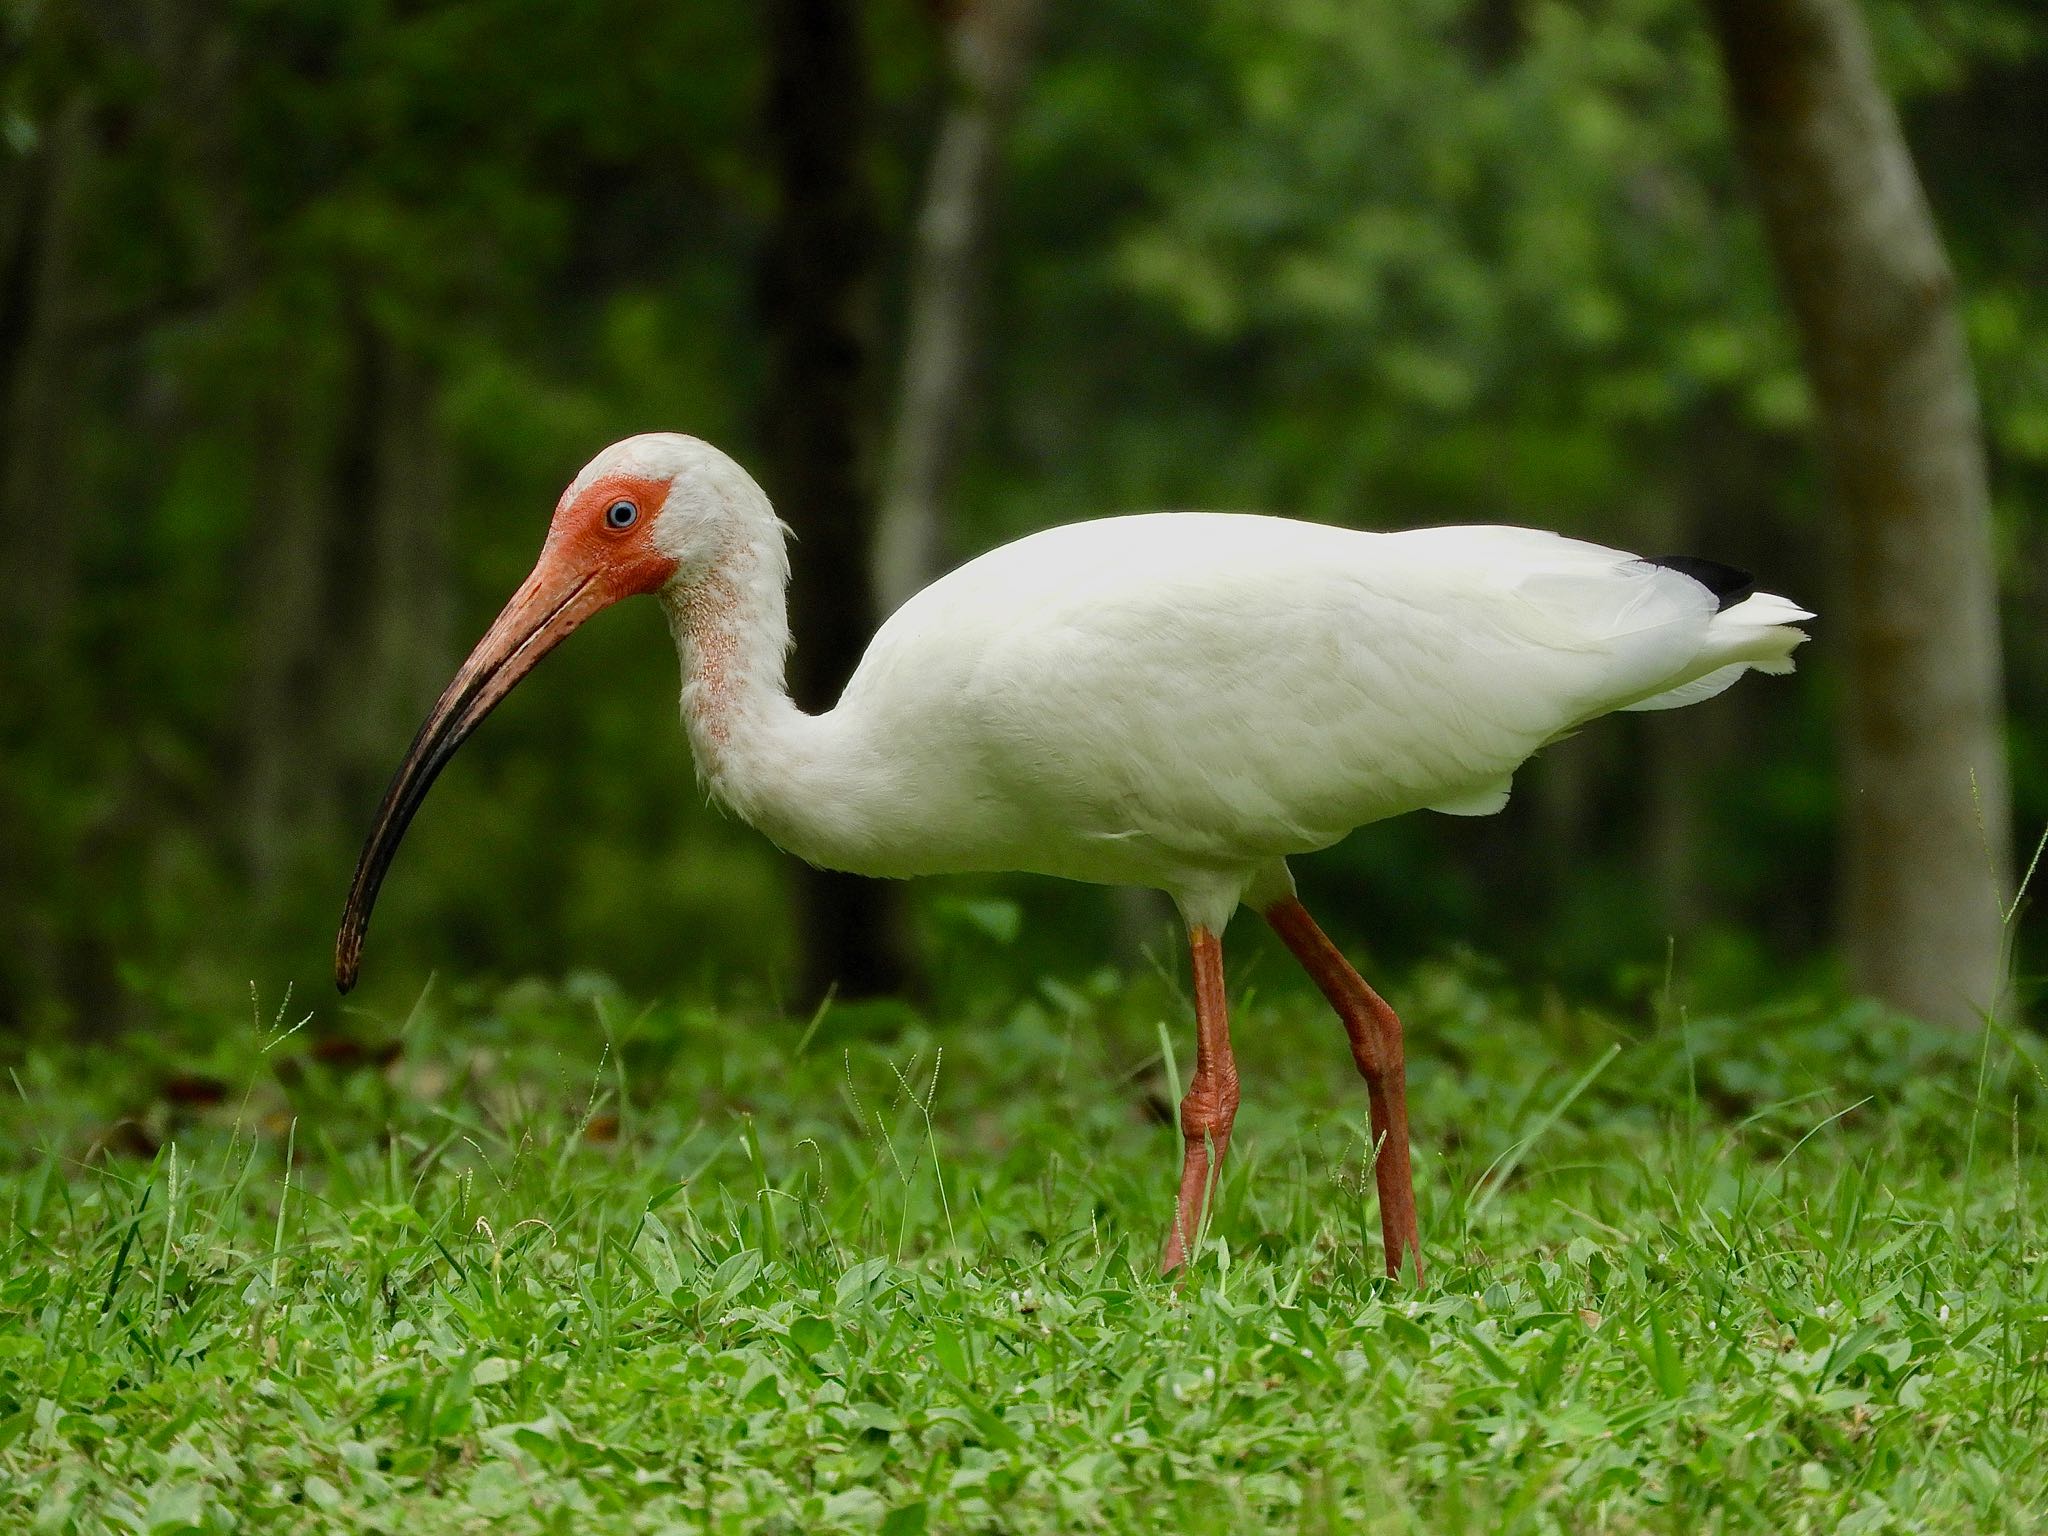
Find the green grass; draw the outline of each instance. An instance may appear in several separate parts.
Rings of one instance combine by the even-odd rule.
[[[816,1021],[630,1004],[592,986],[437,1001],[363,1032],[399,1048],[381,1067],[256,1020],[210,1020],[205,1051],[36,1052],[18,1061],[0,1132],[0,1529],[31,1531],[1131,1531],[1946,1531],[2039,1530],[2048,1511],[2041,1073],[2033,1045],[2002,1032],[1943,1038],[1869,1012],[1795,1010],[1737,1018],[1604,1018],[1431,970],[1392,990],[1409,1021],[1428,1288],[1418,1293],[1381,1278],[1360,1090],[1335,1022],[1263,964],[1236,1017],[1246,1099],[1210,1237],[1185,1284],[1153,1276],[1179,1145],[1161,1120],[1160,1020],[1187,1039],[1180,1001],[1160,982],[1055,987],[996,1016],[935,1026],[887,1009],[835,1009]]]

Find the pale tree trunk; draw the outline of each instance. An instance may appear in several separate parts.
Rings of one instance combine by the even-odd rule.
[[[1965,1023],[1996,999],[2001,983],[2000,900],[2010,881],[2010,817],[1989,499],[1979,410],[1947,261],[1854,0],[1707,0],[1729,77],[1731,106],[1778,273],[1800,333],[1833,494],[1843,578],[1832,622],[1845,647],[1844,808],[1844,939],[1854,984],[1904,1011],[1942,1022]]]
[[[770,343],[764,406],[764,485],[798,538],[791,598],[793,695],[803,708],[829,708],[864,650],[873,620],[868,558],[873,533],[873,496],[867,469],[871,283],[876,232],[865,158],[869,142],[865,63],[854,0],[772,0],[762,9],[769,57],[765,123],[779,199],[764,255],[764,315]],[[806,994],[865,995],[897,990],[908,974],[897,890],[887,882],[804,868],[798,888]]]
[[[939,125],[915,236],[907,308],[907,341],[873,555],[873,580],[881,617],[892,611],[941,572],[947,562],[946,509],[973,404],[988,239],[1006,130],[1026,80],[1043,0],[968,0],[949,28],[950,98]]]

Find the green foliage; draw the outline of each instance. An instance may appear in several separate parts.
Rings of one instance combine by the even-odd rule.
[[[1211,96],[1200,118],[1141,166],[1147,202],[1111,249],[1118,286],[1159,308],[1172,327],[1258,370],[1258,435],[1238,439],[1267,478],[1252,494],[1339,515],[1400,497],[1452,512],[1488,500],[1507,517],[1627,516],[1645,456],[1628,456],[1626,434],[1678,427],[1716,393],[1729,393],[1774,426],[1800,418],[1799,381],[1772,311],[1753,225],[1726,217],[1732,200],[1714,57],[1688,6],[1650,0],[1597,14],[1546,4],[1492,23],[1458,2],[1359,13],[1339,4],[1219,5],[1198,35],[1197,65]],[[1486,41],[1475,34],[1490,24],[1523,34]]]
[[[1434,968],[1393,994],[1409,1018],[1429,1285],[1419,1293],[1379,1277],[1362,1097],[1335,1024],[1305,990],[1239,1000],[1246,1105],[1208,1239],[1184,1285],[1152,1274],[1177,1151],[1168,1119],[1140,1112],[1162,1083],[1155,1025],[1182,1005],[1157,986],[1064,988],[959,1029],[831,1011],[809,1022],[674,1006],[640,1010],[601,983],[426,999],[404,1019],[363,1020],[353,1046],[292,1031],[292,1010],[213,1024],[211,1049],[182,1055],[138,1037],[120,1057],[40,1051],[19,1062],[0,1137],[0,1520],[40,1531],[399,1530],[1130,1530],[1170,1516],[1187,1530],[2031,1531],[2048,1505],[2042,1470],[2041,1053],[1998,1034],[1962,1043],[1865,1011],[1635,1019],[1543,1009]]]

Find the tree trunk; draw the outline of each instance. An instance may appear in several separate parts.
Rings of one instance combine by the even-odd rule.
[[[331,723],[326,719],[328,555],[335,505],[326,464],[330,439],[318,422],[329,402],[301,378],[299,387],[259,402],[260,471],[264,494],[250,546],[250,603],[245,622],[249,665],[242,689],[244,762],[237,831],[246,875],[259,912],[268,915],[284,891],[297,837],[331,807]]]
[[[855,666],[867,640],[873,607],[868,576],[873,513],[862,430],[866,406],[874,215],[863,159],[867,144],[866,89],[857,12],[850,0],[770,0],[763,8],[769,57],[766,124],[780,199],[764,256],[764,307],[771,350],[764,402],[767,490],[798,538],[792,598],[794,695],[808,710],[828,707]],[[906,976],[895,888],[849,875],[805,869],[799,884],[806,993],[872,994],[898,989]]]
[[[53,645],[68,618],[75,587],[76,528],[66,503],[64,482],[83,372],[82,346],[76,334],[80,197],[94,149],[91,106],[80,96],[54,112],[12,195],[6,247],[0,251],[0,563],[8,571],[5,612],[20,644]]]
[[[78,263],[86,184],[99,149],[93,103],[82,90],[48,110],[34,148],[24,153],[0,145],[0,691],[0,719],[15,744],[37,741],[48,752],[90,707],[92,677],[80,671],[70,646],[80,525],[69,479],[87,363],[78,333],[83,276]],[[24,793],[9,773],[0,795],[0,1033],[68,1011],[76,1018],[103,1018],[115,960],[91,924],[61,922],[62,901],[51,897],[46,861],[58,849],[38,815],[49,808]]]
[[[916,233],[907,307],[907,345],[872,562],[880,616],[886,616],[941,572],[947,562],[946,506],[972,408],[979,337],[979,312],[986,273],[986,246],[1004,135],[1027,76],[1043,0],[971,0],[950,27],[951,99],[940,122]]]
[[[452,588],[447,541],[445,453],[435,424],[435,386],[429,368],[404,345],[362,321],[351,327],[356,374],[331,461],[333,486],[326,551],[325,622],[333,664],[329,717],[333,720],[335,779],[344,805],[372,804],[389,770],[391,746],[420,718],[460,656],[452,650]]]
[[[1732,110],[1778,273],[1800,333],[1834,499],[1842,574],[1840,629],[1845,638],[1844,821],[1844,941],[1855,985],[1927,1019],[1963,1024],[1995,1000],[2002,982],[2000,901],[2010,882],[2010,817],[1989,499],[1979,411],[1947,261],[1854,0],[1707,0],[1729,77]]]
[[[1643,878],[1665,936],[1681,942],[1691,937],[1706,915],[1698,884],[1704,785],[1726,707],[1656,712],[1637,717],[1647,794],[1638,814],[1643,818],[1638,843]],[[1644,501],[1631,532],[1638,548],[1658,552],[1714,554],[1717,542],[1699,532],[1697,508],[1691,496],[1659,484]]]
[[[250,648],[243,721],[245,778],[237,829],[250,886],[266,916],[291,886],[293,852],[337,818],[352,833],[354,812],[373,802],[388,769],[391,744],[419,718],[450,668],[450,589],[446,537],[444,453],[434,423],[434,383],[426,366],[359,316],[341,326],[345,354],[329,374],[310,363],[294,370],[299,388],[262,406],[264,508],[251,551]]]

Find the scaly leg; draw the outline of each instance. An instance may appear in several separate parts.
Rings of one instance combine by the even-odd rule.
[[[1405,1090],[1405,1061],[1402,1026],[1395,1012],[1352,968],[1298,900],[1289,897],[1268,907],[1264,915],[1340,1016],[1349,1036],[1354,1060],[1367,1085],[1375,1150],[1375,1164],[1387,1273],[1399,1278],[1407,1255],[1412,1253],[1416,1282],[1422,1282],[1422,1263],[1413,1190]]]
[[[1206,1192],[1214,1177],[1219,1177],[1239,1099],[1238,1078],[1229,1037],[1220,939],[1203,925],[1189,928],[1197,1022],[1197,1052],[1194,1072],[1180,1108],[1184,1161],[1174,1224],[1167,1236],[1162,1259],[1162,1274],[1180,1268],[1200,1228]]]

